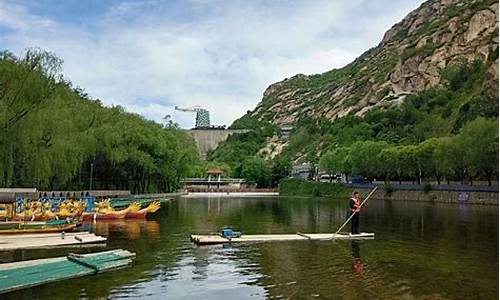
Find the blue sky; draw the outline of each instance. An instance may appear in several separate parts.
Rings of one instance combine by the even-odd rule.
[[[128,110],[160,122],[164,115],[169,114],[183,127],[188,128],[194,124],[194,114],[174,112],[173,107],[199,105],[210,110],[212,123],[228,125],[248,110],[254,108],[261,99],[263,91],[268,85],[299,73],[309,74],[320,73],[345,65],[369,48],[378,44],[386,30],[420,5],[421,0],[384,0],[246,1],[190,0],[181,1],[55,0],[25,1],[0,0],[0,50],[8,49],[19,55],[28,47],[39,47],[54,52],[64,60],[63,75],[75,84],[85,89],[88,94],[103,101],[107,105],[122,105]]]

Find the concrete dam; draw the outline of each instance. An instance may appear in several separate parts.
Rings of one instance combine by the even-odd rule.
[[[247,129],[192,129],[189,132],[195,141],[200,159],[205,160],[207,155],[208,151],[215,149],[219,144],[227,139],[231,135],[237,133],[245,133],[251,131]]]

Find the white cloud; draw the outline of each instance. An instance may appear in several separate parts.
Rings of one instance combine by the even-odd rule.
[[[20,32],[29,31],[35,28],[45,28],[49,27],[54,24],[50,19],[29,14],[28,10],[24,6],[13,3],[5,2],[0,2],[0,26],[13,30]]]
[[[339,1],[255,2],[207,2],[198,0],[190,3],[191,15],[183,16],[175,15],[159,1],[126,2],[110,7],[97,22],[90,24],[74,24],[36,15],[20,4],[10,5],[0,2],[0,26],[10,29],[0,36],[3,46],[18,52],[27,47],[38,46],[54,52],[63,58],[65,76],[105,103],[119,105],[159,122],[169,112],[181,126],[190,127],[194,121],[194,115],[173,112],[173,105],[192,106],[198,104],[210,110],[213,124],[229,124],[248,110],[254,108],[260,99],[263,91],[269,84],[300,73],[309,74],[323,72],[344,65],[369,48],[377,44],[386,30],[416,6],[418,0],[395,2],[379,1],[381,5],[374,5],[368,0]],[[386,11],[384,4],[392,6]]]

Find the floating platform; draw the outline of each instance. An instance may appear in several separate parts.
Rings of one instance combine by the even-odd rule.
[[[344,233],[340,234],[328,233],[301,233],[299,232],[295,234],[274,234],[252,235],[243,235],[238,238],[227,238],[220,235],[191,235],[191,241],[199,245],[231,243],[256,242],[287,241],[304,240],[342,240],[365,239],[374,239],[375,234],[373,233],[348,234]]]
[[[2,235],[0,238],[0,251],[24,249],[28,249],[45,248],[59,246],[73,246],[86,245],[106,242],[106,238],[87,232],[78,232],[74,233],[63,233],[35,234],[9,235]]]
[[[89,275],[93,275],[112,270],[123,268],[131,264],[136,254],[125,250],[120,249],[83,255],[73,254],[63,257],[25,261],[19,262],[0,264],[0,294],[62,280]]]

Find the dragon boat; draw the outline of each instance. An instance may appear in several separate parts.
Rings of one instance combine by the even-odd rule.
[[[53,221],[41,222],[2,222],[0,225],[0,235],[9,234],[24,234],[41,233],[45,233],[68,232],[76,230],[78,224],[74,222],[63,220],[51,220]]]
[[[154,201],[150,203],[146,207],[141,209],[141,204],[137,202],[132,202],[125,209],[117,210],[111,205],[111,199],[107,199],[90,203],[79,200],[71,199],[67,199],[56,204],[46,200],[32,200],[18,205],[17,213],[12,214],[11,220],[16,221],[30,222],[39,221],[62,220],[81,220],[87,221],[96,220],[116,220],[129,218],[136,219],[145,219],[147,214],[156,212],[161,206],[159,201]]]
[[[39,200],[33,200],[28,202],[24,204],[24,209],[22,212],[14,214],[13,219],[15,221],[43,221],[69,219],[79,219],[85,209],[85,202],[79,201],[72,199],[63,201],[59,206],[59,208],[56,212],[52,211],[52,204],[48,201],[43,202]]]
[[[141,219],[145,218],[148,213],[153,213],[157,211],[160,207],[160,203],[157,201],[152,202],[146,207],[142,209],[140,204],[136,202],[131,203],[127,208],[120,210],[115,210],[111,204],[110,199],[107,199],[96,203],[96,208],[94,212],[83,212],[82,217],[83,221],[102,220],[113,220],[124,219],[128,218]]]

